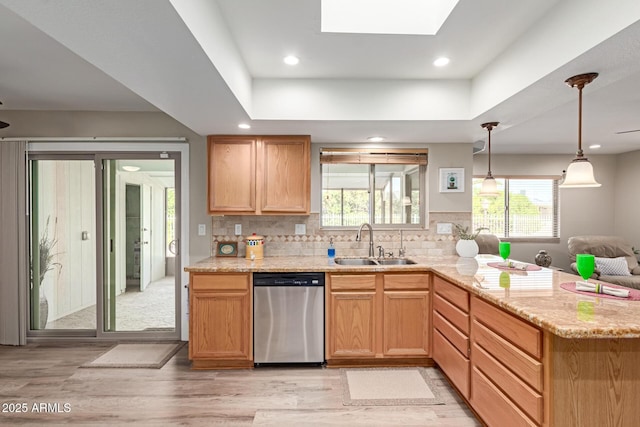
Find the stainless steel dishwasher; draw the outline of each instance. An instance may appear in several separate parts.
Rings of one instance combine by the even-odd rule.
[[[254,295],[254,364],[287,363],[324,363],[324,273],[254,273],[253,289]]]

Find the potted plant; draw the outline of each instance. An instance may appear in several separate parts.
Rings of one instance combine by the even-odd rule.
[[[481,231],[487,229],[486,227],[481,227],[477,228],[475,232],[469,232],[469,227],[463,227],[459,224],[455,224],[456,234],[459,239],[456,245],[456,251],[460,257],[471,258],[476,256],[479,252],[479,248],[475,240],[475,239]]]
[[[48,301],[44,292],[43,283],[46,273],[57,268],[59,276],[63,265],[55,261],[55,257],[59,254],[54,251],[58,242],[57,233],[57,220],[54,226],[53,236],[49,236],[49,229],[50,217],[47,218],[45,229],[39,240],[38,250],[39,256],[39,279],[38,283],[39,291],[39,308],[40,314],[39,329],[45,329],[48,318]]]

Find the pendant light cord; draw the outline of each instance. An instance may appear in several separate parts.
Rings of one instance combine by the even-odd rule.
[[[584,159],[584,154],[582,148],[582,102],[583,88],[588,84],[592,82],[598,75],[598,73],[585,73],[568,78],[565,83],[572,87],[577,88],[579,93],[578,100],[578,149],[576,153],[576,159]]]
[[[491,132],[493,128],[498,126],[499,122],[486,122],[488,123],[484,123],[480,126],[488,130],[488,170],[487,177],[492,177],[491,166]]]

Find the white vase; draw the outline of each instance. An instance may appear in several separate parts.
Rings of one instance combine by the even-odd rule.
[[[456,245],[456,250],[459,256],[467,258],[472,258],[479,254],[479,248],[475,240],[469,240],[459,239]]]
[[[466,276],[474,276],[478,270],[479,266],[477,261],[473,258],[462,258],[462,257],[457,260],[456,264],[456,268],[459,274]]]

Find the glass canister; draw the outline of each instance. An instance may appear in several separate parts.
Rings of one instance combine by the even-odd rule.
[[[245,239],[246,247],[246,259],[255,260],[264,258],[264,247],[265,241],[263,236],[259,236],[254,233]]]

